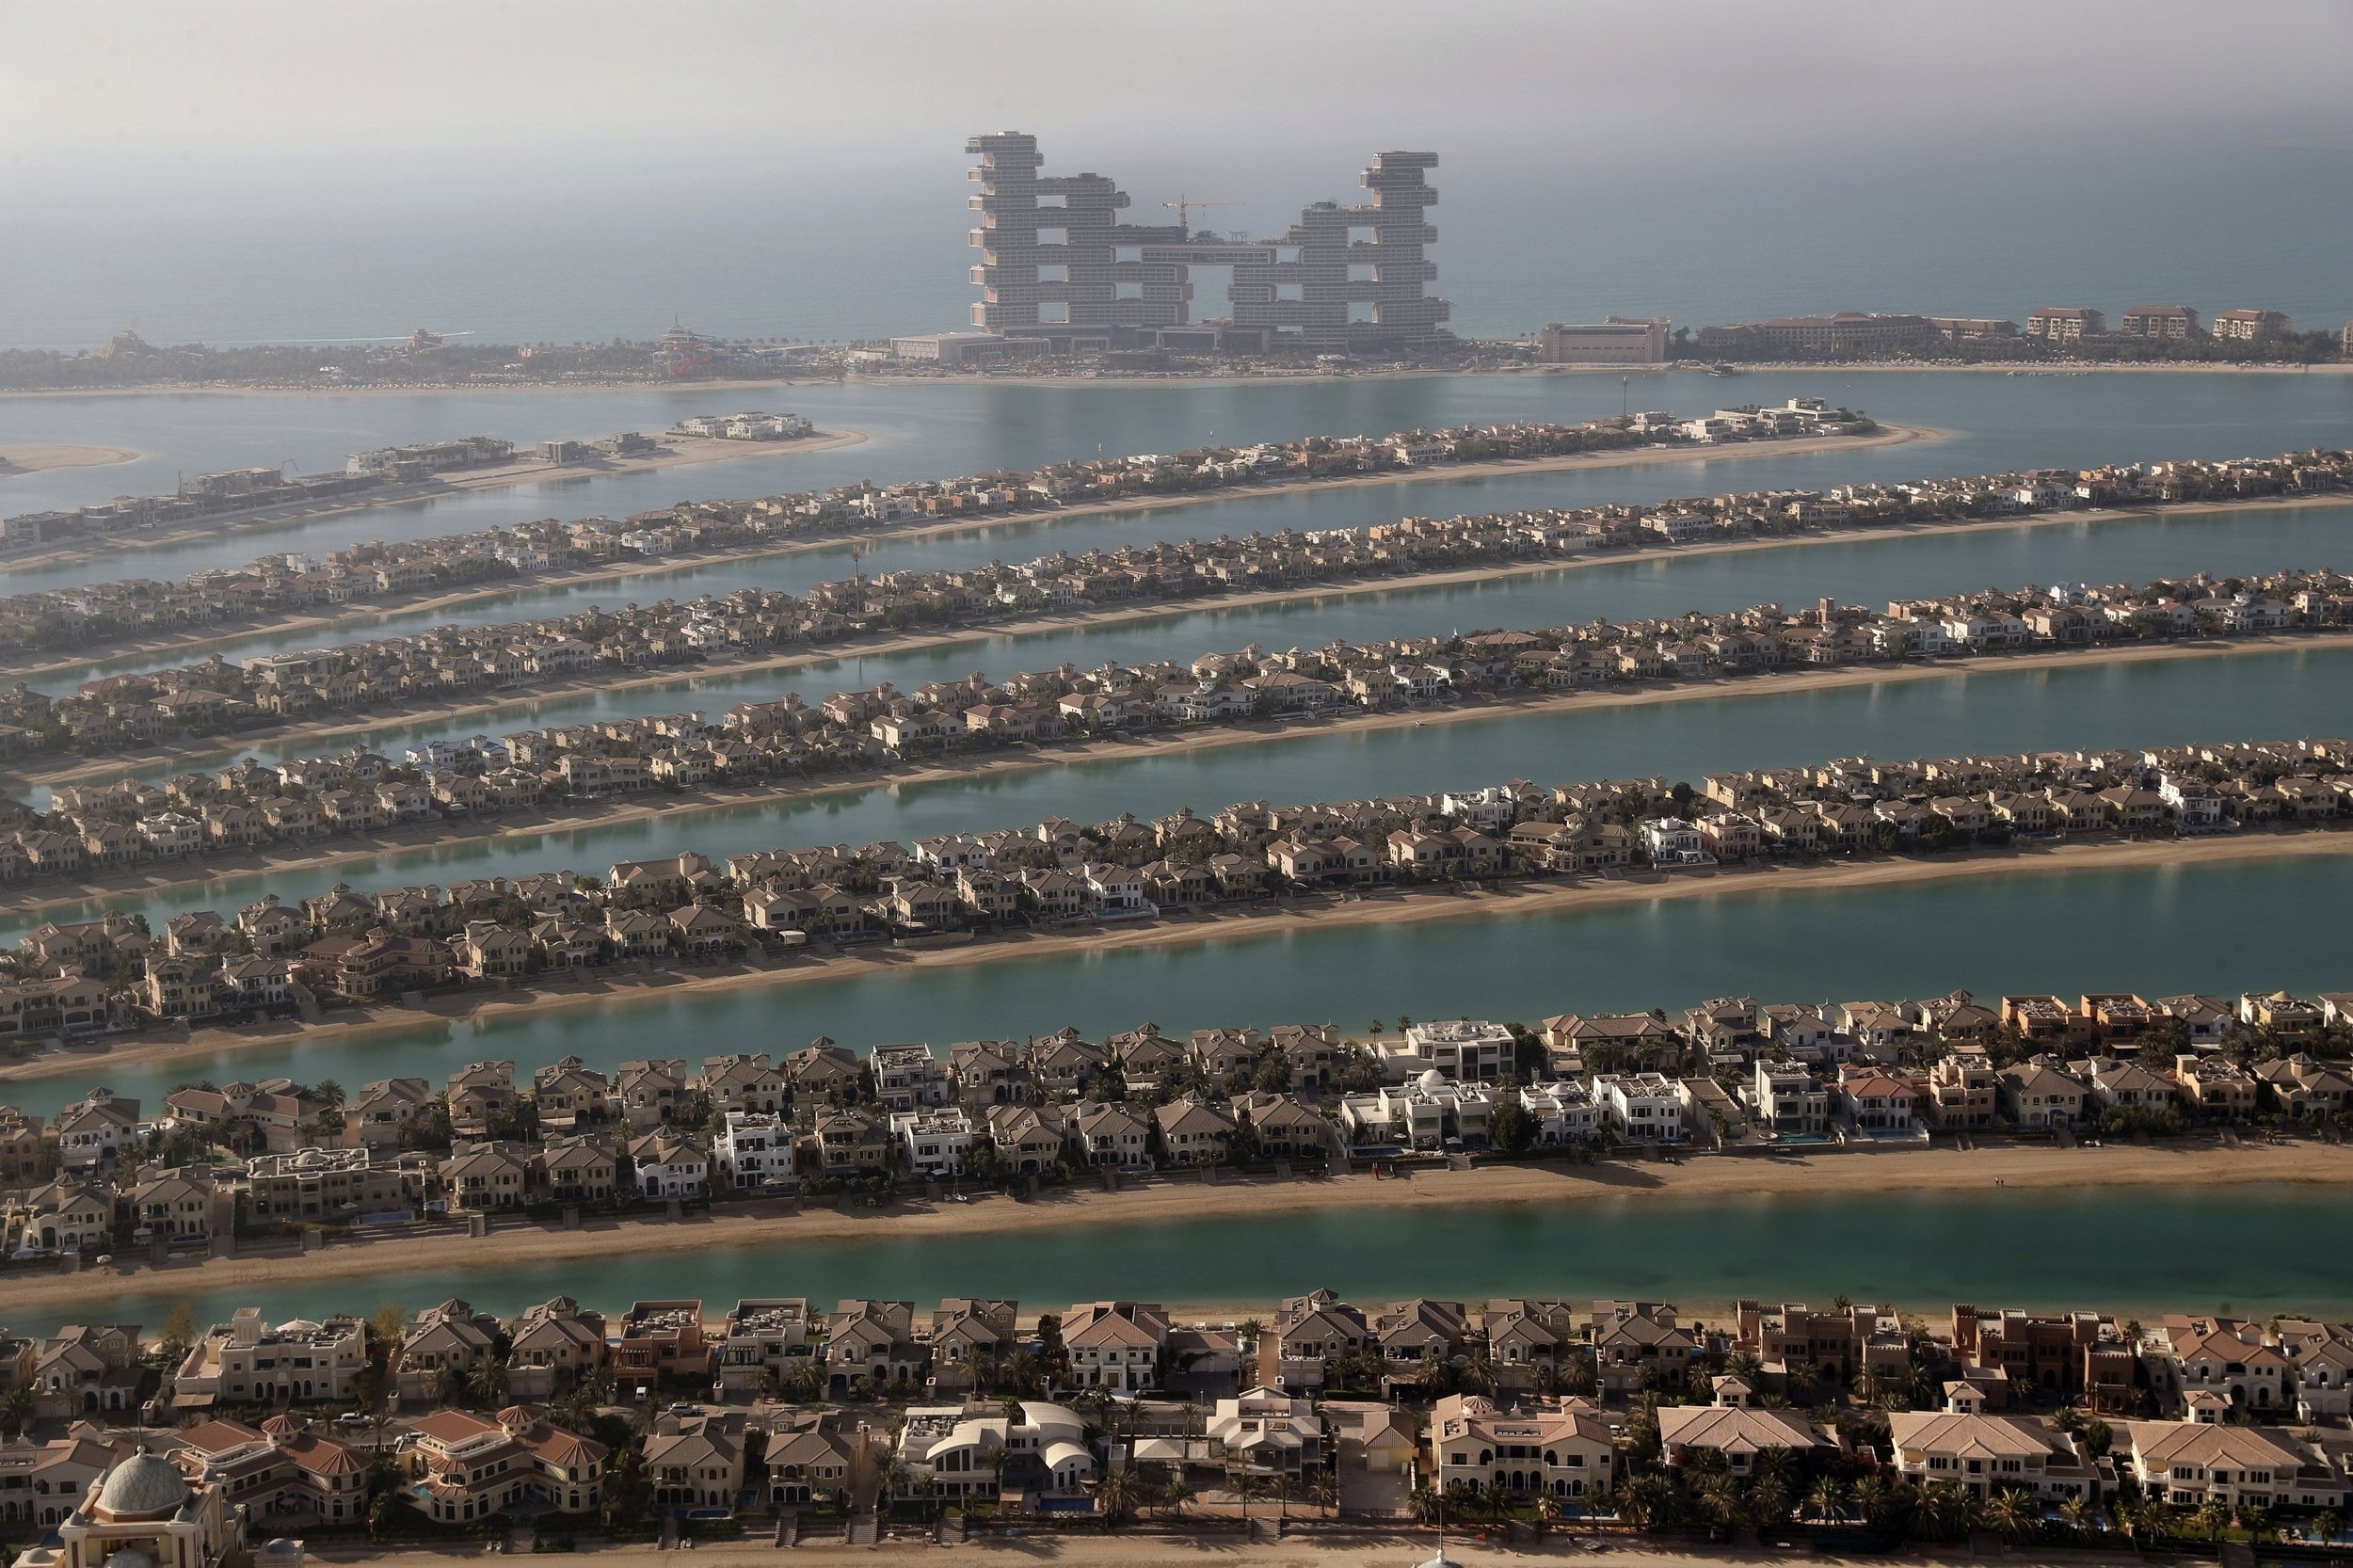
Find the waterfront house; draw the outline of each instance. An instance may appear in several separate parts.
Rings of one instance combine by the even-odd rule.
[[[2178,1508],[2196,1509],[2211,1499],[2233,1512],[2281,1507],[2341,1511],[2347,1498],[2345,1472],[2323,1452],[2283,1429],[2190,1422],[2136,1421],[2126,1423],[2120,1447],[2143,1495]]]
[[[1074,1305],[1063,1320],[1062,1334],[1073,1384],[1083,1389],[1099,1387],[1114,1394],[1138,1392],[1158,1385],[1160,1358],[1171,1329],[1167,1312],[1157,1304],[1128,1302],[1101,1302]]]
[[[1485,1396],[1456,1394],[1442,1398],[1432,1410],[1429,1437],[1433,1480],[1442,1491],[1466,1485],[1527,1500],[1548,1496],[1564,1501],[1606,1493],[1615,1480],[1618,1452],[1609,1428],[1591,1405],[1581,1400],[1529,1400],[1517,1406],[1501,1406]]]
[[[1916,1485],[1950,1484],[1981,1500],[2006,1490],[2022,1489],[2049,1503],[2074,1497],[2096,1500],[2113,1487],[2114,1472],[2105,1461],[2091,1461],[2078,1451],[2072,1437],[2049,1431],[2033,1418],[1949,1411],[1897,1411],[1889,1415],[1895,1466]]]
[[[1681,1471],[1696,1458],[1718,1464],[1737,1480],[1758,1474],[1758,1463],[1768,1455],[1788,1455],[1802,1462],[1836,1453],[1838,1447],[1810,1416],[1791,1410],[1762,1408],[1750,1404],[1737,1379],[1720,1379],[1716,1399],[1707,1405],[1663,1406],[1657,1414],[1662,1456],[1671,1467]]]
[[[2081,1120],[2086,1089],[2079,1080],[2057,1067],[2046,1058],[2039,1057],[1998,1071],[1997,1079],[2000,1112],[2016,1127],[2037,1129],[2069,1129]]]
[[[569,1297],[558,1297],[525,1309],[514,1322],[506,1365],[509,1396],[519,1401],[544,1400],[560,1397],[604,1365],[607,1347],[604,1315],[583,1308]]]
[[[742,1436],[710,1416],[689,1416],[678,1432],[657,1432],[645,1438],[641,1464],[657,1508],[671,1511],[690,1510],[701,1517],[732,1515],[744,1480],[745,1445]]]

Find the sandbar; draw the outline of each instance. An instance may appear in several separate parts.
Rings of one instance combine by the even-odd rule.
[[[0,477],[60,469],[119,465],[137,460],[142,454],[133,450],[104,446],[53,444],[0,444]]]

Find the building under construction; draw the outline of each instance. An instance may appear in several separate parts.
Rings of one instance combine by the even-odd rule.
[[[1355,207],[1316,202],[1281,239],[1227,238],[1191,231],[1188,224],[1137,225],[1122,220],[1130,198],[1104,174],[1044,175],[1035,136],[1016,131],[969,137],[967,150],[980,160],[968,175],[982,187],[968,203],[982,217],[969,238],[983,256],[970,277],[983,292],[972,312],[973,325],[1011,338],[1047,339],[1059,353],[1134,346],[1264,351],[1285,341],[1316,352],[1407,353],[1449,344],[1449,304],[1424,292],[1437,273],[1426,251],[1437,233],[1425,218],[1438,198],[1424,177],[1439,161],[1433,152],[1384,152],[1359,177],[1371,200]],[[1196,322],[1189,270],[1199,265],[1232,268],[1225,316]]]

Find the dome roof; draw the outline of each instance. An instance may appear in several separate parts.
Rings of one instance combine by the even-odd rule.
[[[97,1506],[115,1519],[165,1515],[176,1512],[190,1496],[187,1483],[176,1466],[157,1454],[140,1453],[121,1463],[109,1473],[102,1486]]]
[[[1446,1076],[1438,1068],[1433,1067],[1424,1071],[1417,1080],[1418,1086],[1427,1091],[1434,1091],[1444,1087],[1447,1081]]]

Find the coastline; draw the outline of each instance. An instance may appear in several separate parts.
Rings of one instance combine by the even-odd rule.
[[[1138,1225],[1316,1210],[1623,1202],[1659,1204],[1736,1197],[1954,1192],[1999,1186],[2022,1192],[2164,1186],[2340,1185],[2353,1182],[2353,1147],[2309,1141],[2225,1148],[2201,1142],[2187,1144],[2064,1149],[2004,1144],[1960,1149],[1852,1150],[1801,1156],[1692,1155],[1673,1162],[1611,1159],[1586,1165],[1549,1162],[1481,1165],[1467,1170],[1416,1169],[1408,1180],[1376,1180],[1369,1172],[1316,1179],[1225,1176],[1214,1184],[1173,1174],[1115,1193],[1076,1184],[1024,1202],[992,1192],[959,1204],[903,1198],[879,1210],[815,1208],[796,1215],[789,1203],[754,1203],[685,1219],[584,1219],[580,1229],[497,1219],[484,1239],[452,1234],[335,1244],[300,1256],[210,1259],[154,1268],[123,1266],[8,1280],[11,1305],[28,1311],[95,1300],[296,1282],[355,1281],[388,1275],[442,1279],[477,1268],[593,1260],[623,1247],[634,1256],[749,1248],[775,1249],[778,1269],[788,1269],[793,1243],[983,1234],[1010,1235],[1067,1226]],[[1255,1304],[1206,1301],[1166,1304],[1192,1310]]]
[[[114,466],[136,461],[144,455],[135,450],[116,447],[55,443],[0,445],[0,479],[63,469]]]
[[[428,395],[483,397],[718,388],[753,391],[809,386],[907,387],[1007,385],[1073,388],[1174,386],[1233,386],[1533,375],[1615,376],[1706,375],[1710,361],[1687,360],[1640,364],[1545,364],[1531,361],[1461,367],[1369,368],[1337,373],[1306,369],[1262,374],[1036,375],[897,375],[846,374],[698,381],[625,379],[501,384],[416,383],[346,386],[192,383],[114,387],[0,389],[0,400],[168,396],[360,398]],[[1876,373],[2054,376],[2092,374],[2256,375],[2353,374],[2353,360],[2299,364],[2249,361],[2091,361],[2073,362],[1843,361],[1736,361],[1736,375]]]
[[[1242,745],[1383,730],[1725,698],[1813,693],[2002,672],[2122,665],[2272,653],[2297,648],[2347,646],[2349,638],[2301,633],[1999,654],[1927,664],[1878,664],[1644,682],[1631,689],[1527,693],[1446,708],[1337,714],[1324,719],[1259,719],[1241,724],[1042,744],[972,755],[964,760],[830,776],[804,784],[759,785],[733,792],[704,790],[570,812],[536,810],[466,819],[428,835],[394,830],[366,838],[278,846],[261,853],[204,857],[200,874],[162,875],[188,860],[150,867],[144,875],[94,882],[18,901],[16,911],[30,913],[114,899],[136,899],[228,878],[275,872],[324,870],[385,856],[461,846],[491,839],[622,826],[654,818],[687,817],[936,782],[985,780],[1050,768],[1108,761],[1153,760]]]
[[[794,456],[860,444],[870,439],[864,432],[819,430],[793,441],[758,442],[686,437],[663,437],[669,444],[654,456],[553,464],[527,460],[360,492],[350,500],[230,514],[171,529],[103,536],[93,541],[61,541],[58,548],[31,550],[0,556],[0,570],[68,566],[104,558],[131,558],[149,549],[171,547],[226,536],[294,528],[340,517],[386,509],[468,493],[535,484],[569,484],[676,468]],[[265,633],[279,628],[266,622],[251,630]],[[339,616],[307,617],[323,621]]]
[[[491,1021],[507,1014],[622,1007],[636,1001],[829,981],[844,977],[1199,944],[1213,941],[1468,918],[1516,918],[1646,903],[1746,894],[1842,891],[1903,885],[1921,886],[1976,877],[2217,864],[2302,856],[2353,856],[2353,827],[2306,827],[2190,840],[2093,840],[1958,852],[1931,859],[1895,857],[1718,867],[1709,871],[1519,882],[1495,887],[1457,885],[1414,892],[1300,896],[1175,917],[1142,925],[1045,933],[1024,931],[935,950],[860,949],[842,954],[781,959],[772,968],[738,964],[715,973],[669,969],[607,975],[570,984],[460,992],[430,999],[417,1010],[381,1005],[337,1010],[332,1021],[306,1024],[282,1019],[259,1028],[204,1028],[168,1037],[101,1038],[49,1051],[0,1070],[0,1097],[12,1082],[80,1075],[96,1083],[110,1067],[144,1065],[258,1048]]]
[[[260,622],[215,634],[105,645],[89,654],[13,669],[27,677],[156,654],[178,654],[316,625],[356,626],[411,615],[460,608],[547,589],[691,574],[708,568],[884,541],[905,542],[1018,526],[1381,486],[1485,479],[1526,474],[1681,463],[1706,464],[1750,455],[1803,456],[1949,439],[1949,433],[1932,427],[1887,424],[1870,435],[1800,438],[1713,447],[1647,448],[1538,458],[1497,459],[1331,478],[1240,485],[1165,496],[1130,497],[1071,506],[993,513],[984,517],[840,532],[742,550],[700,552],[542,573],[492,584],[454,589],[408,600],[363,600],[360,607]],[[136,548],[98,548],[0,559],[0,571],[29,566],[55,566],[172,542],[173,536],[139,535]],[[372,506],[321,508],[286,519],[257,519],[230,528],[293,526]],[[841,432],[828,446],[857,444],[868,437]],[[499,482],[508,485],[556,476],[550,471]],[[428,494],[373,503],[381,506],[432,497]],[[817,450],[798,441],[795,450]]]

